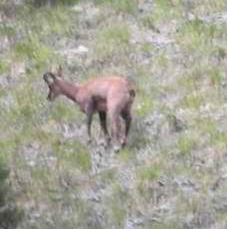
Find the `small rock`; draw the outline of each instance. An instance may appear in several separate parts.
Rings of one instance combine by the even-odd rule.
[[[72,10],[77,13],[82,13],[84,11],[82,7],[77,5],[76,5],[72,7]]]
[[[87,53],[88,52],[88,48],[82,45],[79,45],[75,50],[74,48],[74,53],[80,54]]]

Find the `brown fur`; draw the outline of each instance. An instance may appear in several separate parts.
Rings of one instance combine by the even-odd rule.
[[[133,103],[135,95],[135,91],[132,86],[131,82],[125,78],[118,76],[114,76],[102,77],[90,80],[82,84],[74,84],[66,81],[58,77],[54,73],[48,72],[43,75],[44,80],[48,84],[49,88],[48,100],[53,100],[59,95],[64,95],[78,104],[87,117],[87,128],[89,139],[91,139],[91,134],[90,129],[93,115],[95,112],[99,112],[100,124],[105,136],[108,140],[110,139],[106,124],[107,116],[109,117],[111,125],[111,137],[114,144],[119,146],[120,142],[123,147],[126,143],[128,134],[130,128],[131,120],[131,107]],[[122,117],[125,122],[125,132],[124,136],[122,140],[120,138],[120,117]],[[60,67],[57,75],[62,75],[62,71]]]

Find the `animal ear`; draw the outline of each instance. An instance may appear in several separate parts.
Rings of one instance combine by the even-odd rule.
[[[51,65],[49,72],[54,73],[56,69],[56,67],[55,69],[53,65]]]
[[[63,73],[63,70],[61,65],[59,65],[57,73],[58,76],[62,77]]]

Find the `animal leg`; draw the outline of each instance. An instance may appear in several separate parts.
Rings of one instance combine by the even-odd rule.
[[[122,144],[122,146],[125,146],[127,141],[128,135],[130,129],[132,117],[130,111],[126,111],[128,112],[124,112],[121,114],[123,119],[124,119],[125,123],[125,134]]]
[[[107,120],[106,119],[106,112],[99,112],[99,115],[101,128],[105,136],[105,138],[109,144],[110,138],[107,128],[106,123]]]
[[[120,149],[120,128],[121,130],[120,118],[118,114],[115,114],[111,116],[111,135],[114,148],[115,151],[119,151]]]
[[[88,139],[89,137],[88,141],[91,142],[91,127],[93,115],[94,111],[93,112],[93,107],[92,105],[88,105],[86,111],[86,123],[87,127]]]

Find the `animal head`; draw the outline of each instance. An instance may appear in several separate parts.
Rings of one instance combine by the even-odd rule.
[[[59,81],[59,77],[62,77],[62,68],[63,67],[59,66],[57,73],[53,73],[52,71],[47,71],[43,76],[44,81],[45,81],[49,88],[49,92],[47,98],[49,101],[53,101],[57,96],[61,94],[61,88],[60,88],[58,83]]]

